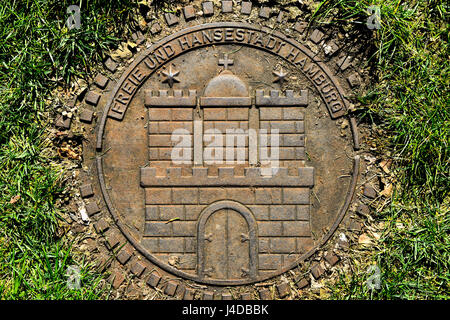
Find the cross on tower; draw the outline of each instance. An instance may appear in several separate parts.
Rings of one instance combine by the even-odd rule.
[[[233,65],[234,64],[234,60],[230,59],[228,59],[228,54],[224,54],[224,59],[219,59],[219,65],[221,66],[223,65],[225,69],[226,70],[227,70],[229,65]]]

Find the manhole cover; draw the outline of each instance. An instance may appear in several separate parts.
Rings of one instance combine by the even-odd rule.
[[[82,187],[82,196],[88,201],[87,208],[100,232],[104,232],[111,249],[128,242],[117,257],[138,277],[158,267],[158,275],[151,274],[148,282],[157,285],[161,275],[166,274],[208,285],[244,285],[266,280],[294,268],[313,255],[316,250],[330,239],[350,205],[358,175],[359,158],[353,154],[358,142],[355,122],[350,118],[348,127],[337,125],[336,120],[346,116],[349,103],[345,98],[352,82],[339,74],[345,67],[346,57],[338,64],[334,58],[324,62],[321,47],[326,42],[321,30],[304,30],[304,24],[296,25],[296,35],[304,33],[308,37],[303,41],[317,46],[315,51],[296,40],[272,29],[241,22],[209,22],[205,19],[181,25],[180,18],[168,13],[165,18],[168,24],[177,26],[177,30],[139,53],[117,80],[108,82],[104,76],[97,76],[97,88],[86,95],[86,104],[98,107],[99,113],[95,129],[85,145],[84,158],[92,179]],[[106,65],[111,71],[117,67],[110,59]],[[176,286],[166,288],[166,293],[175,292]],[[100,197],[91,198],[92,192]]]

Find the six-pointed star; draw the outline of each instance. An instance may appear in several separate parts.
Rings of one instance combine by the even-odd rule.
[[[278,83],[283,84],[284,80],[285,81],[287,80],[285,79],[288,73],[284,72],[282,67],[281,69],[280,67],[280,71],[273,71],[273,74],[278,78],[273,81],[276,82],[280,82]]]
[[[170,88],[172,88],[174,83],[176,82],[180,82],[176,77],[180,72],[176,70],[172,69],[172,65],[170,65],[168,69],[161,72],[167,77],[161,82],[166,82],[169,84]]]

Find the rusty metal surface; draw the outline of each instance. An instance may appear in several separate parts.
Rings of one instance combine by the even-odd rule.
[[[287,271],[309,257],[330,238],[342,219],[351,202],[358,175],[359,158],[352,159],[347,153],[358,145],[356,123],[351,119],[354,140],[341,136],[340,129],[333,120],[345,115],[347,106],[344,91],[328,67],[304,46],[281,34],[248,24],[227,22],[203,24],[177,32],[142,52],[127,69],[109,93],[97,130],[97,169],[98,179],[105,203],[116,224],[127,239],[143,256],[167,271],[184,278],[208,284],[221,285],[246,284],[264,280]],[[207,132],[212,129],[222,130],[277,129],[280,133],[280,150],[279,169],[270,177],[262,176],[264,154],[252,144],[256,142],[248,135],[239,149],[244,156],[241,163],[213,163],[215,151],[208,153]],[[177,129],[184,130],[183,137],[193,142],[186,150],[188,163],[175,163],[171,157],[176,145],[170,134]]]

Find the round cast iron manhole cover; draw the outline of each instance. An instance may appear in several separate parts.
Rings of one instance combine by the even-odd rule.
[[[313,255],[317,249],[328,241],[340,223],[351,202],[358,176],[359,158],[352,155],[358,146],[355,121],[350,120],[353,136],[342,135],[336,119],[346,116],[349,103],[345,98],[349,85],[336,75],[339,66],[324,62],[306,46],[277,31],[256,25],[238,22],[209,22],[200,24],[192,24],[164,38],[139,53],[131,64],[126,66],[118,81],[109,81],[101,74],[96,80],[97,86],[103,89],[102,95],[91,90],[86,97],[87,103],[98,107],[101,112],[90,139],[85,143],[84,158],[93,179],[82,187],[81,196],[88,199],[93,193],[101,196],[100,206],[92,199],[87,206],[88,214],[99,215],[96,227],[101,233],[109,228],[108,243],[112,249],[120,243],[129,242],[117,257],[121,263],[132,263],[130,271],[139,276],[156,265],[162,272],[207,285],[243,285],[263,281],[292,269]],[[109,69],[115,69],[114,62],[109,61]]]

